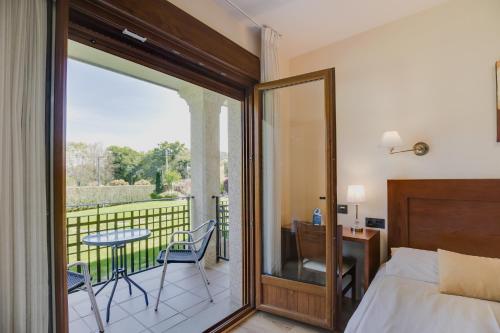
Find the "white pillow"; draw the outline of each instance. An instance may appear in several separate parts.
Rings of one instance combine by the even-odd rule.
[[[392,257],[386,264],[386,274],[400,277],[437,284],[439,283],[438,259],[437,252],[433,251],[429,251],[410,248],[401,247],[394,251]]]

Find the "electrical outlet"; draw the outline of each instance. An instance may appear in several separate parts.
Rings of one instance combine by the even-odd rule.
[[[340,204],[338,205],[337,206],[337,213],[342,214],[348,214],[348,206],[346,205]]]
[[[375,218],[366,217],[365,222],[366,227],[377,228],[381,229],[385,229],[385,219]]]

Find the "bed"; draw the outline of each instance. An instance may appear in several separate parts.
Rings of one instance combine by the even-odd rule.
[[[438,268],[436,251],[438,248],[472,255],[500,258],[500,180],[389,180],[388,185],[388,238],[389,248],[398,248],[397,252],[380,269],[345,329],[346,333],[420,332],[500,332],[500,303],[465,297],[441,294],[438,289]]]

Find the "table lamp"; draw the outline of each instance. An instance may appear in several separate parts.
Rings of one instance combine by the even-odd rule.
[[[358,219],[358,208],[359,204],[365,202],[365,190],[363,185],[350,185],[348,186],[347,195],[347,202],[355,205],[356,208],[355,223],[353,227],[351,227],[351,231],[354,232],[362,232],[363,228],[360,224],[359,220]]]

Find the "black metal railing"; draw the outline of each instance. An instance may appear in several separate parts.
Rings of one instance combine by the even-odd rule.
[[[214,196],[215,200],[216,212],[217,225],[216,240],[216,253],[217,261],[221,260],[220,259],[228,261],[229,259],[229,201],[227,196]]]
[[[176,231],[189,230],[191,226],[190,216],[191,202],[192,196],[173,200],[156,200],[153,208],[141,208],[123,211],[118,209],[113,212],[105,212],[101,209],[98,213],[88,214],[86,210],[73,212],[69,212],[66,219],[67,243],[67,262],[83,261],[89,264],[90,273],[94,284],[98,284],[105,281],[111,277],[111,249],[106,247],[85,246],[82,242],[83,237],[89,234],[102,231],[119,230],[134,228],[145,228],[151,230],[151,235],[148,239],[131,243],[126,245],[127,265],[130,273],[138,272],[159,266],[156,261],[157,254],[167,246],[171,234]]]

